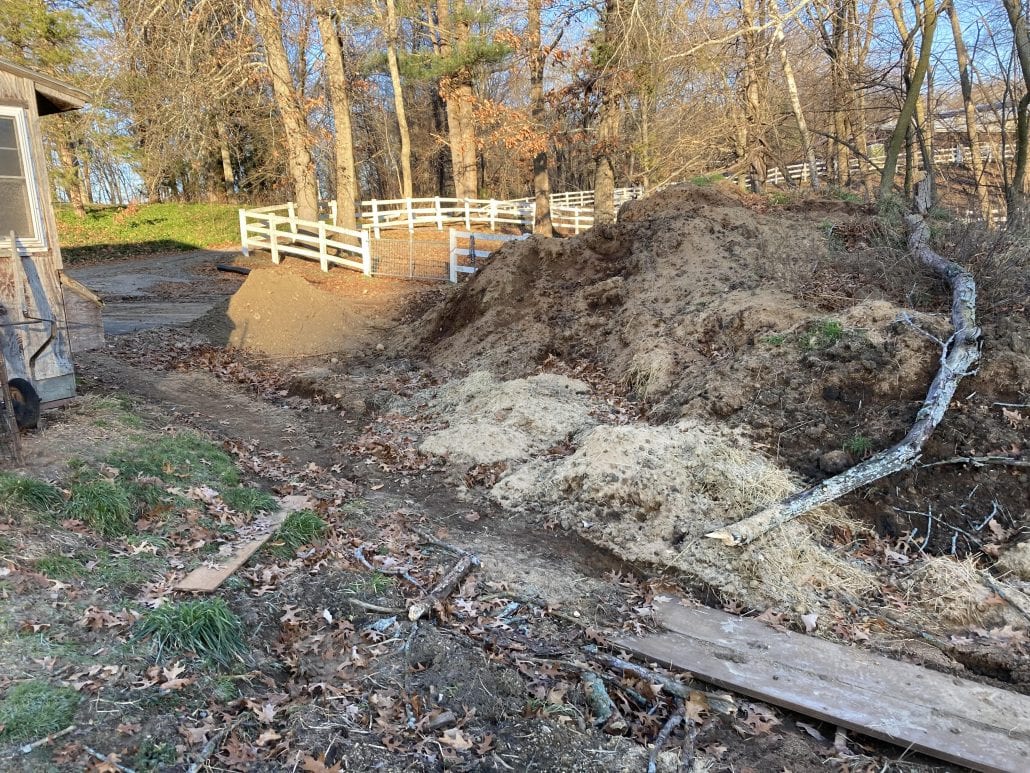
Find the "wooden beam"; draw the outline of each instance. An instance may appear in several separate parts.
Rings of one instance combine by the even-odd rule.
[[[885,741],[976,770],[997,773],[1030,770],[1030,696],[999,689],[803,634],[777,631],[757,621],[702,607],[690,607],[677,603],[656,604],[657,617],[669,633],[616,639],[615,644],[646,659],[691,672],[699,679]]]

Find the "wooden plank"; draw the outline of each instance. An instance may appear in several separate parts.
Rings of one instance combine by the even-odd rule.
[[[260,520],[253,527],[255,536],[237,545],[226,563],[217,566],[203,565],[192,571],[176,585],[176,589],[182,591],[209,593],[217,589],[221,583],[246,563],[274,534],[289,513],[309,507],[312,502],[307,496],[289,496],[280,500],[281,508],[275,513]]]
[[[1030,771],[1030,697],[973,682],[803,634],[777,631],[759,622],[703,607],[688,607],[678,603],[656,604],[659,621],[671,632],[652,636],[615,639],[617,645],[646,658],[694,673],[701,680],[889,742],[980,771]]]

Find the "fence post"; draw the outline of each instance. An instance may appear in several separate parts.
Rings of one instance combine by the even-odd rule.
[[[380,230],[378,212],[378,201],[374,199],[371,202],[372,213],[371,213],[375,239],[380,239]]]
[[[332,220],[333,226],[338,226],[338,203],[335,199],[330,201],[330,209]]]
[[[370,243],[369,237],[367,231],[361,231],[359,238],[363,267],[363,274],[367,276],[372,276],[372,261]]]
[[[457,240],[455,231],[452,227],[449,231],[449,281],[452,283],[457,283],[457,264],[456,262]]]
[[[573,209],[574,213],[574,232],[577,236],[580,232],[580,211],[578,207]]]
[[[443,231],[443,215],[441,203],[441,199],[438,195],[435,198],[436,220],[437,219],[438,230]]]
[[[318,241],[320,265],[323,272],[328,272],[328,258],[326,240],[326,226],[324,222],[320,221],[318,223]]]
[[[297,228],[295,206],[295,202],[291,201],[288,204],[288,213],[290,229],[293,234],[297,234]]]
[[[406,204],[408,219],[408,227],[409,233],[413,233],[414,223],[414,217],[412,207],[412,201],[410,198],[406,200]]]
[[[491,231],[497,230],[496,229],[497,207],[497,203],[495,199],[491,199],[489,203],[489,211],[490,227]]]
[[[280,262],[277,239],[278,231],[276,219],[273,215],[269,215],[268,218],[270,245],[271,256],[274,264],[278,265]]]
[[[239,220],[241,239],[241,252],[244,257],[249,257],[249,249],[247,241],[247,230],[246,211],[240,208],[239,213]]]
[[[469,201],[466,197],[464,200],[464,206],[465,222],[466,230],[471,231],[470,206]]]

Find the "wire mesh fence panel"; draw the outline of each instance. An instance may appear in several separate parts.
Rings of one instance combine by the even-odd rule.
[[[444,241],[388,238],[390,239],[371,239],[372,271],[373,275],[404,278],[447,281],[449,277],[449,254],[448,243]]]

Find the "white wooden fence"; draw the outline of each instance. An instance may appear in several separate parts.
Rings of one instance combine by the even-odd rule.
[[[528,238],[529,234],[513,235],[459,231],[452,228],[449,232],[450,241],[449,252],[449,260],[450,264],[449,279],[450,283],[458,283],[460,274],[477,272],[477,258],[487,257],[492,253],[492,249],[478,249],[476,244],[487,243],[497,243],[520,240]],[[467,246],[461,246],[462,241],[467,242]]]
[[[239,211],[239,219],[242,253],[246,256],[251,248],[264,249],[270,252],[273,263],[279,264],[283,254],[318,260],[323,271],[327,271],[331,263],[360,271],[369,276],[372,272],[371,254],[368,232],[345,229],[323,221],[309,221],[296,218],[294,203]]]

